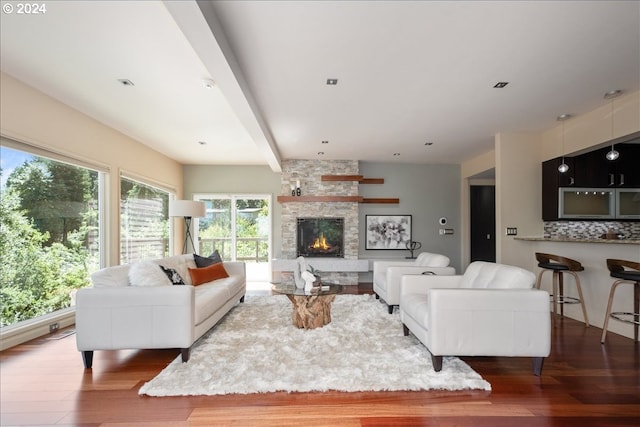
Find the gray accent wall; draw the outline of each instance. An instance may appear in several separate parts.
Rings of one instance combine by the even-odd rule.
[[[367,178],[384,178],[384,184],[360,184],[359,194],[366,198],[382,198],[399,197],[400,204],[360,204],[359,214],[361,232],[359,258],[403,258],[410,255],[408,251],[388,250],[365,250],[365,215],[412,215],[412,236],[414,240],[422,243],[422,248],[415,252],[431,252],[447,255],[457,272],[461,272],[461,189],[460,166],[444,164],[430,165],[360,162],[359,168],[360,174]],[[440,228],[453,229],[454,235],[439,235]],[[444,227],[438,223],[441,217],[447,218],[447,223]],[[362,276],[360,281],[366,281]]]

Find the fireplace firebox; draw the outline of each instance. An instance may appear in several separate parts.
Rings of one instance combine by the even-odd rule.
[[[312,257],[331,257],[344,258],[344,218],[297,218],[297,256]]]

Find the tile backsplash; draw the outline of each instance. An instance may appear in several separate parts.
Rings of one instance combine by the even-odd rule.
[[[600,238],[602,234],[608,233],[623,234],[625,239],[640,239],[640,222],[602,221],[549,221],[544,223],[544,238]]]

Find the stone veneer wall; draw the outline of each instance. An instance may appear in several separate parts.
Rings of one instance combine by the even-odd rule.
[[[603,234],[610,232],[618,233],[623,235],[628,239],[640,239],[640,222],[631,222],[615,221],[550,221],[544,223],[544,237],[569,238],[599,238]]]
[[[359,247],[359,226],[358,203],[336,202],[290,202],[282,204],[282,245],[281,252],[284,259],[296,259],[296,219],[300,217],[344,217],[344,259],[357,259]],[[357,196],[359,183],[350,181],[328,182],[321,182],[321,175],[359,175],[359,166],[357,161],[303,160],[284,160],[282,167],[282,195],[291,195],[291,185],[299,180],[303,196]],[[341,284],[354,285],[358,284],[358,273],[321,273],[322,278],[337,281]],[[282,278],[287,281],[287,276]]]

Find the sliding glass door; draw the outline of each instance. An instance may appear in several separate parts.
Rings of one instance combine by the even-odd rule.
[[[271,222],[270,195],[237,195],[199,194],[194,199],[204,202],[206,209],[206,217],[197,219],[196,236],[199,249],[198,253],[206,257],[217,249],[223,260],[232,261],[244,261],[247,266],[247,280],[256,281],[264,281],[269,280],[269,268],[271,233]]]

